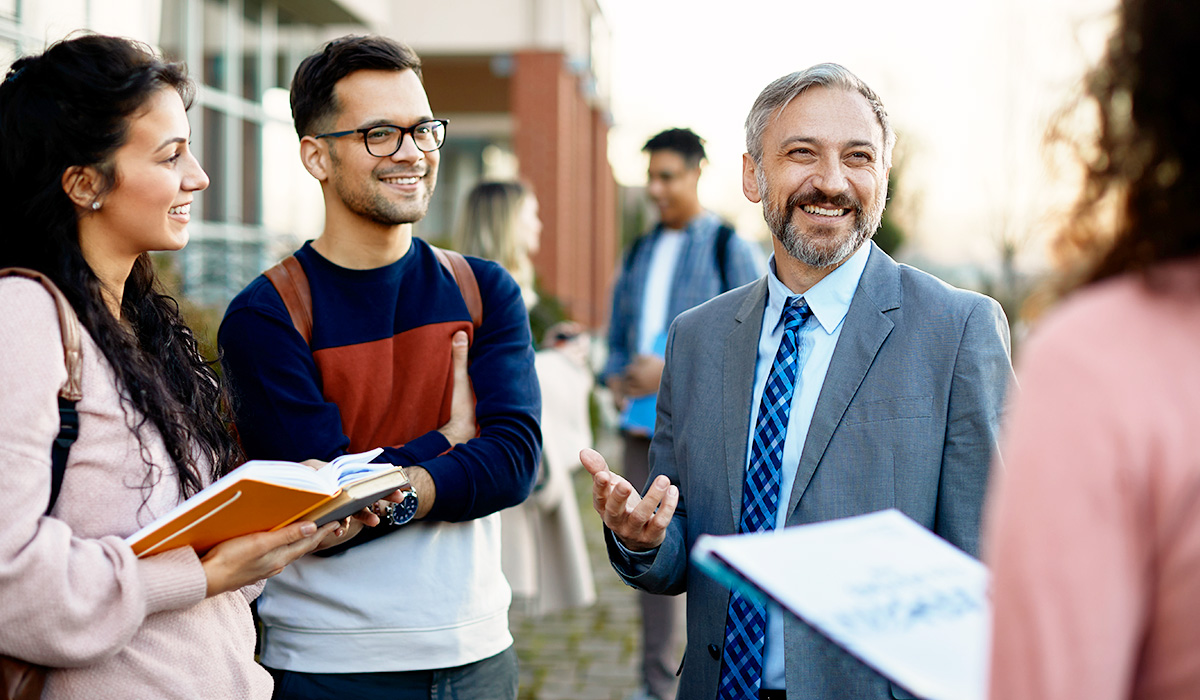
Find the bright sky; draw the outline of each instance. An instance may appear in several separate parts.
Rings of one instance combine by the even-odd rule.
[[[700,186],[706,205],[735,220],[745,236],[767,236],[759,208],[747,202],[739,191],[744,117],[760,90],[779,76],[826,60],[843,64],[879,92],[898,134],[897,159],[903,176],[892,205],[922,258],[946,264],[994,262],[999,240],[1006,235],[1024,242],[1026,260],[1037,265],[1054,208],[1063,209],[1074,193],[1052,182],[1048,160],[1040,154],[1048,119],[1069,102],[1086,67],[1100,55],[1112,21],[1113,0],[844,0],[822,4],[797,0],[601,0],[613,32],[613,125],[609,153],[620,183],[644,184],[646,162],[639,150],[647,138],[663,128],[687,125],[706,139],[710,162]]]

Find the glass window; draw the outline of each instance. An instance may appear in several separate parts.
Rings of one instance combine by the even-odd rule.
[[[224,291],[228,266],[226,256],[227,246],[225,240],[215,239],[199,241],[199,262],[200,272],[198,281],[201,288],[199,295],[199,301],[206,304],[215,302]]]
[[[241,243],[241,259],[238,271],[240,279],[235,280],[235,293],[248,284],[263,270],[272,263],[266,260],[265,247],[261,242]]]
[[[180,62],[187,60],[184,49],[184,24],[185,8],[182,0],[162,0],[160,46],[166,60]]]
[[[226,40],[226,14],[227,4],[222,0],[204,0],[203,9],[203,70],[202,77],[204,84],[220,89],[226,89],[228,64]]]
[[[261,155],[262,151],[262,125],[252,121],[242,121],[242,158],[241,169],[242,185],[240,189],[242,193],[242,222],[249,225],[262,225],[262,205],[261,200],[263,163]]]
[[[263,88],[261,84],[260,60],[263,50],[261,43],[262,37],[262,27],[260,19],[262,9],[261,2],[246,0],[243,10],[242,27],[242,69],[241,92],[243,98],[255,102],[261,101]]]
[[[225,125],[226,119],[225,114],[209,107],[203,107],[202,112],[203,127],[202,156],[201,164],[206,167],[212,180],[210,187],[204,191],[202,216],[205,221],[225,221],[227,216],[226,198],[224,194],[227,183],[221,181],[229,174],[231,169],[225,166],[225,156],[226,132]]]
[[[435,244],[448,244],[458,215],[458,209],[465,200],[466,195],[479,179],[483,169],[483,152],[490,144],[489,139],[462,135],[455,136],[452,123],[446,139],[440,151],[438,179],[436,193],[431,201],[425,217],[415,225],[416,234]]]

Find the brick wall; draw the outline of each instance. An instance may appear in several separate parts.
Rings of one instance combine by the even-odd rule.
[[[513,147],[521,165],[521,175],[532,184],[539,200],[543,228],[541,249],[534,262],[541,285],[562,300],[573,318],[589,326],[596,326],[606,320],[608,287],[616,255],[615,184],[607,158],[607,122],[605,116],[585,100],[578,78],[569,71],[561,52],[526,51],[515,54],[515,66],[510,85],[510,100],[514,122]]]

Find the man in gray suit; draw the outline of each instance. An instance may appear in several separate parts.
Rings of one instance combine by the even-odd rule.
[[[688,552],[699,535],[754,531],[834,519],[895,507],[970,554],[977,555],[980,513],[1005,390],[1012,376],[1007,322],[998,303],[895,262],[870,241],[884,210],[894,135],[876,93],[840,65],[824,64],[776,80],[760,94],[746,121],[747,154],[743,156],[743,193],[760,203],[773,234],[774,255],[767,276],[680,315],[670,331],[650,459],[652,473],[641,497],[629,482],[609,471],[599,454],[585,450],[584,463],[594,478],[594,505],[604,519],[611,561],[626,583],[654,593],[688,593],[688,642],[678,697],[687,699],[818,698],[903,698],[912,697],[797,620],[746,601],[688,565]]]

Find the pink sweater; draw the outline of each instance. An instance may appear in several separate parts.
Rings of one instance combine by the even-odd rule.
[[[150,459],[159,469],[152,481],[120,403],[114,375],[90,336],[83,333],[83,398],[78,404],[81,434],[71,450],[62,491],[51,518],[42,516],[49,498],[51,443],[58,431],[57,392],[66,377],[57,318],[50,296],[34,281],[10,278],[0,280],[0,652],[56,668],[49,677],[44,698],[268,698],[272,680],[253,660],[254,632],[248,605],[262,585],[205,599],[206,579],[196,554],[188,547],[138,561],[122,539],[179,502],[177,483],[161,440],[151,424],[144,427]]]
[[[998,470],[989,505],[984,554],[992,568],[995,613],[990,690],[994,700],[1119,700],[1193,700],[1200,697],[1200,260],[1171,265],[1172,291],[1166,296],[1149,293],[1138,278],[1126,277],[1079,292],[1041,325],[1023,351],[1018,374],[1021,388],[1010,408],[1003,444],[1004,471]]]

